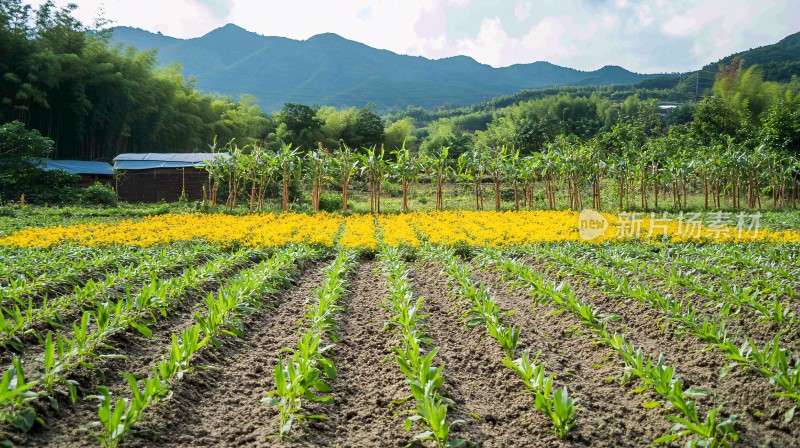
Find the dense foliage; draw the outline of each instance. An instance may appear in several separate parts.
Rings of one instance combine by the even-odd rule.
[[[26,163],[23,170],[14,169],[21,160],[49,155],[56,158],[110,159],[120,152],[228,151],[233,156],[228,162],[207,168],[213,177],[208,193],[213,200],[221,186],[230,208],[236,205],[238,191],[247,191],[251,209],[260,208],[265,196],[281,190],[283,210],[303,179],[311,189],[312,209],[319,209],[324,190],[335,186],[344,195],[342,210],[347,210],[346,192],[352,180],[363,180],[371,191],[371,209],[380,210],[380,193],[387,179],[400,184],[405,208],[409,185],[425,177],[438,185],[450,178],[474,184],[476,209],[483,208],[483,180],[492,179],[496,209],[502,188],[513,186],[515,205],[534,206],[534,184],[538,181],[547,198],[535,202],[555,209],[555,191],[563,191],[573,209],[584,206],[584,197],[591,189],[592,204],[600,209],[609,180],[614,180],[611,203],[619,208],[635,206],[658,206],[659,194],[670,197],[673,208],[686,208],[687,191],[703,191],[706,206],[722,207],[722,198],[729,197],[729,206],[761,206],[761,196],[770,196],[774,206],[794,204],[798,191],[798,146],[800,142],[800,79],[771,76],[769,71],[736,56],[714,66],[714,79],[700,81],[700,74],[654,78],[636,86],[572,87],[522,92],[464,108],[428,110],[412,108],[380,117],[372,108],[339,108],[287,102],[276,114],[264,114],[253,96],[243,95],[237,100],[199,93],[176,66],[159,68],[155,53],[112,44],[102,18],[89,28],[72,17],[73,6],[58,8],[50,1],[36,9],[17,0],[0,0],[0,43],[6,50],[0,57],[1,122],[17,120],[44,136],[24,158],[0,148],[6,171],[19,171],[14,188],[6,187],[6,196],[15,198],[35,184],[51,185]],[[792,37],[779,45],[744,55],[773,54],[793,42]],[[441,192],[437,192],[437,208],[441,208]],[[16,145],[10,136],[5,145]],[[65,199],[41,198],[41,202]],[[13,132],[24,132],[21,124]]]

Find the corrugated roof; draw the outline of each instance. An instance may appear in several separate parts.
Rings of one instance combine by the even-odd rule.
[[[228,153],[185,153],[123,153],[114,158],[114,162],[123,161],[151,161],[170,162],[201,163],[204,161],[210,161],[216,154],[216,157],[229,157]]]
[[[206,161],[211,161],[214,156],[218,157],[227,158],[231,156],[227,153],[125,153],[117,156],[114,160],[114,170],[138,170],[162,168],[181,168],[198,166],[202,164]]]
[[[140,161],[136,160],[126,161],[124,160],[115,162],[114,166],[114,170],[137,170],[161,168],[185,168],[187,167],[192,168],[201,165],[202,162],[195,163],[187,162],[152,161]]]
[[[48,171],[58,170],[60,169],[72,174],[113,175],[113,168],[109,163],[105,162],[70,160],[59,160],[41,159],[41,166],[43,170]]]

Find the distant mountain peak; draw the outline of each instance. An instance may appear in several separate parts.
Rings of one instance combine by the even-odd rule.
[[[211,31],[200,37],[200,39],[218,38],[229,39],[241,37],[243,38],[252,37],[261,37],[259,34],[252,32],[232,23],[229,23]]]
[[[349,40],[337,34],[332,32],[326,32],[322,33],[309,37],[308,41],[314,40],[319,41],[342,41]]]
[[[198,89],[207,92],[221,92],[227,95],[255,94],[266,111],[279,109],[286,101],[343,107],[375,104],[381,109],[412,106],[433,107],[444,104],[469,105],[492,97],[512,94],[524,89],[534,89],[559,85],[586,85],[629,84],[648,79],[649,75],[638,75],[619,67],[586,72],[558,66],[544,61],[498,68],[494,68],[463,55],[440,59],[405,55],[378,49],[333,33],[321,33],[304,40],[258,35],[234,24],[227,24],[199,38],[170,40],[145,32],[115,31],[114,38],[117,42],[133,45],[141,50],[157,49],[160,63],[165,66],[176,60],[184,67],[183,74],[196,77]]]

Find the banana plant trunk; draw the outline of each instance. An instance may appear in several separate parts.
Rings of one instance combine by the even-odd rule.
[[[407,198],[408,196],[408,183],[405,179],[402,182],[402,210],[407,212],[408,208]]]
[[[288,162],[284,163],[283,186],[281,208],[282,211],[288,211],[289,189],[289,167]]]
[[[494,177],[494,181],[495,211],[499,212],[501,208],[500,186],[499,178],[496,176]]]

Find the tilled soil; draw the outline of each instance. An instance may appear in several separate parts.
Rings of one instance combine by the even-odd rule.
[[[337,370],[337,380],[332,386],[333,404],[311,406],[309,412],[324,414],[327,420],[310,423],[306,430],[293,429],[293,436],[276,445],[289,447],[312,446],[332,446],[346,448],[369,447],[404,447],[414,434],[404,431],[403,424],[411,403],[399,403],[410,395],[405,378],[394,361],[392,347],[401,344],[398,336],[383,329],[390,313],[381,306],[389,294],[385,280],[379,271],[380,263],[368,262],[360,266],[350,284],[350,294],[340,300],[346,310],[336,319],[340,326],[334,359]],[[272,411],[275,415],[265,423],[274,434],[278,426],[277,411]]]
[[[97,401],[87,397],[96,393],[99,385],[107,386],[112,393],[127,390],[127,382],[120,372],[127,372],[136,375],[150,375],[154,364],[165,352],[171,343],[172,335],[181,331],[194,323],[194,314],[203,308],[206,295],[220,287],[226,278],[236,274],[238,268],[204,285],[201,289],[192,291],[182,298],[183,305],[148,326],[152,333],[150,339],[132,329],[111,336],[107,342],[110,347],[99,351],[99,356],[112,355],[115,356],[93,361],[96,370],[79,368],[69,374],[70,378],[78,382],[78,400],[74,404],[64,395],[59,400],[60,411],[56,412],[46,403],[37,403],[38,413],[46,421],[46,428],[36,427],[28,434],[22,435],[15,432],[0,434],[0,438],[9,437],[19,446],[98,446],[90,430],[89,424],[97,420]],[[41,347],[36,347],[24,355],[26,368],[30,372],[41,368]]]
[[[321,282],[323,264],[319,263],[300,275],[296,284],[266,301],[260,310],[247,317],[244,326],[245,339],[223,338],[221,348],[202,350],[192,365],[210,366],[210,369],[192,371],[175,385],[173,396],[150,411],[125,441],[124,445],[136,447],[251,446],[268,446],[267,437],[274,433],[278,425],[270,426],[270,405],[260,402],[273,387],[271,373],[281,349],[295,346],[302,324],[306,304],[312,292]]]
[[[592,287],[585,280],[575,279],[572,283],[583,298],[603,310],[622,316],[619,326],[624,325],[631,340],[649,354],[663,354],[667,363],[674,366],[682,375],[687,386],[691,384],[714,393],[698,401],[708,408],[723,405],[725,414],[736,414],[739,418],[737,425],[740,436],[739,444],[745,446],[772,447],[790,446],[794,443],[800,445],[800,422],[786,423],[783,419],[784,413],[795,404],[794,400],[783,397],[776,397],[771,394],[781,390],[769,384],[769,379],[759,372],[738,367],[723,377],[719,374],[728,362],[723,353],[716,350],[708,350],[708,344],[693,336],[677,337],[672,328],[665,328],[661,322],[661,315],[655,310],[632,300],[627,301],[615,299]],[[745,325],[737,326],[741,330],[748,330],[747,338],[757,333],[760,327],[754,321],[743,318]]]
[[[592,336],[581,331],[582,325],[579,320],[569,313],[556,313],[557,308],[553,306],[537,306],[526,289],[510,289],[496,274],[473,269],[472,278],[488,286],[501,309],[515,312],[506,318],[510,324],[522,326],[521,344],[531,353],[532,361],[538,354],[538,363],[544,363],[547,375],[556,375],[555,385],[566,385],[571,395],[577,399],[578,414],[576,426],[562,444],[567,446],[624,447],[650,446],[653,440],[667,433],[671,424],[655,410],[644,409],[642,403],[657,398],[648,391],[637,395],[629,394],[638,384],[620,385],[618,379],[622,374],[622,370],[616,361],[616,354],[612,349],[598,345]],[[541,428],[549,430],[552,423],[529,403],[533,412],[541,415]],[[517,381],[517,391],[522,388],[521,382]],[[555,446],[555,443],[548,443],[541,446]]]
[[[424,299],[424,312],[429,315],[424,320],[427,334],[432,340],[431,346],[440,348],[436,358],[436,364],[444,364],[443,374],[445,381],[440,393],[456,403],[447,413],[450,420],[462,419],[465,423],[455,426],[451,433],[453,437],[463,439],[482,447],[531,446],[553,446],[557,439],[548,433],[547,419],[533,409],[530,396],[521,393],[522,387],[511,370],[502,364],[504,353],[497,341],[486,335],[485,329],[478,327],[470,329],[465,326],[461,317],[465,308],[450,297],[448,285],[438,266],[422,264],[410,265],[410,276],[415,293]]]
[[[792,405],[791,400],[772,396],[773,389],[766,378],[757,372],[736,368],[723,378],[718,374],[728,361],[719,353],[706,350],[707,345],[698,339],[688,336],[678,339],[671,330],[665,331],[656,312],[632,300],[628,301],[616,300],[592,288],[583,280],[576,278],[569,282],[579,297],[591,303],[599,310],[621,316],[616,329],[625,329],[627,338],[648,355],[664,354],[666,364],[674,366],[686,386],[692,385],[709,390],[713,393],[698,400],[703,417],[709,408],[724,404],[724,414],[738,414],[737,428],[740,438],[736,446],[775,447],[800,446],[799,421],[786,424],[783,420],[783,412]],[[485,275],[498,281],[496,274],[486,273]]]
[[[365,261],[350,275],[348,293],[340,302],[344,309],[336,318],[341,330],[332,353],[339,375],[332,387],[333,402],[325,404],[305,403],[306,411],[328,418],[294,425],[286,440],[277,440],[278,414],[274,407],[261,401],[274,386],[271,373],[283,349],[295,347],[301,330],[305,327],[305,307],[322,281],[323,263],[314,263],[286,290],[265,299],[262,309],[243,318],[244,340],[225,336],[221,347],[203,349],[191,365],[211,368],[193,370],[175,384],[172,397],[148,409],[145,416],[127,436],[123,446],[142,447],[250,446],[313,447],[405,447],[419,429],[406,432],[402,426],[412,407],[407,382],[396,365],[391,348],[401,342],[396,334],[382,330],[389,313],[381,306],[389,293],[377,262]],[[555,379],[556,386],[566,385],[579,406],[577,423],[564,442],[553,434],[551,421],[533,406],[533,396],[524,393],[520,379],[502,363],[504,351],[482,328],[466,329],[461,315],[469,306],[452,293],[439,264],[408,263],[414,293],[424,298],[425,331],[439,351],[435,363],[444,365],[445,384],[439,391],[453,402],[447,419],[464,419],[450,434],[479,447],[552,447],[556,446],[629,447],[651,446],[654,439],[668,433],[670,425],[663,406],[646,410],[642,403],[660,399],[651,391],[634,394],[638,381],[620,386],[621,366],[614,351],[599,345],[571,313],[555,313],[556,307],[535,305],[526,289],[511,289],[496,273],[472,269],[473,277],[488,284],[501,309],[515,312],[503,319],[522,328],[519,351],[529,350]],[[740,446],[800,447],[798,422],[783,424],[782,413],[789,400],[772,397],[768,381],[757,373],[735,369],[722,380],[717,373],[726,362],[719,353],[703,351],[704,345],[686,338],[679,340],[659,328],[657,315],[637,303],[615,300],[576,280],[571,282],[579,296],[605,311],[620,315],[630,340],[648,354],[662,353],[686,382],[715,392],[700,402],[702,411],[725,401],[725,411],[739,413]],[[80,397],[93,393],[100,383],[117,392],[126,389],[120,370],[146,375],[168,346],[172,334],[193,323],[193,311],[202,306],[203,292],[189,298],[184,307],[152,326],[153,337],[148,339],[131,330],[114,336],[112,343],[128,359],[110,359],[101,364],[104,380],[86,369],[74,373],[83,386]],[[98,417],[96,400],[80,400],[74,405],[62,401],[62,413],[45,412],[49,428],[37,428],[28,435],[13,434],[12,441],[19,446],[89,447],[99,445],[85,428]]]

